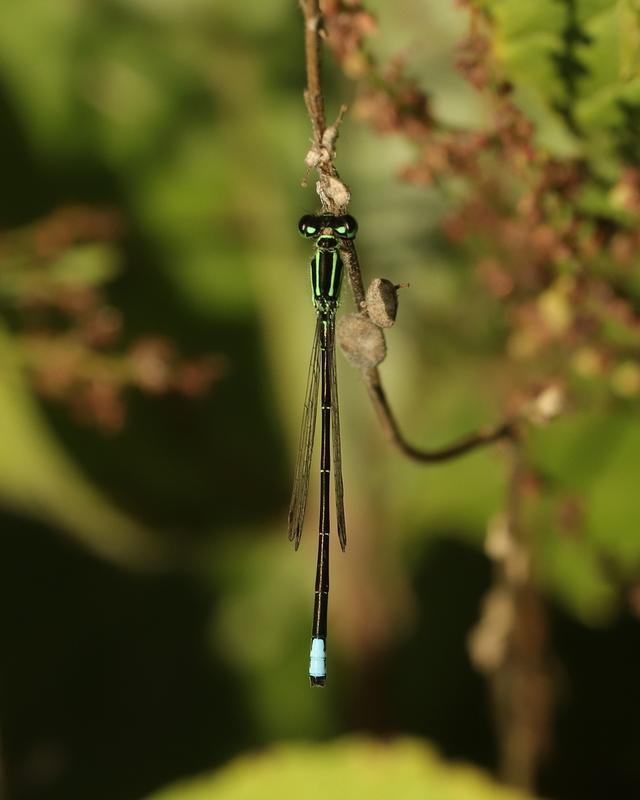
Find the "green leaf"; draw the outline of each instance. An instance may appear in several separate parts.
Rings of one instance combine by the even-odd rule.
[[[325,800],[329,797],[375,800],[471,800],[524,800],[528,795],[498,785],[479,770],[464,765],[447,763],[428,746],[420,741],[403,739],[391,743],[362,739],[347,739],[330,744],[283,746],[260,755],[249,755],[238,759],[212,776],[185,782],[154,795],[149,800],[245,800],[256,798],[264,800],[300,797],[306,800]]]
[[[533,440],[530,452],[533,462],[547,483],[547,501],[540,503],[536,518],[528,522],[538,534],[540,564],[545,585],[575,613],[586,622],[600,623],[615,610],[617,598],[612,582],[618,572],[623,577],[634,576],[640,564],[640,499],[637,492],[637,458],[640,451],[640,430],[634,417],[623,411],[611,410],[607,413],[578,414],[558,422],[537,434]],[[558,505],[567,497],[575,497],[582,506],[580,527],[571,538],[562,532],[558,516]]]
[[[550,426],[539,430],[531,441],[531,452],[535,463],[544,475],[567,488],[585,490],[604,477],[611,466],[609,462],[619,441],[629,432],[629,418],[623,414],[580,413],[559,420]]]
[[[632,0],[577,0],[571,3],[548,0],[530,4],[515,0],[489,0],[479,5],[489,12],[496,26],[494,52],[507,77],[515,84],[522,107],[533,119],[538,129],[540,143],[552,150],[566,151],[567,142],[557,135],[557,123],[564,124],[568,137],[576,137],[597,173],[609,174],[622,157],[639,157],[637,121],[640,110],[640,90],[637,67],[640,37],[640,12]]]

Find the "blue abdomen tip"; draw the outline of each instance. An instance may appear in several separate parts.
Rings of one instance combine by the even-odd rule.
[[[309,671],[309,676],[312,678],[320,678],[322,679],[326,677],[326,666],[325,643],[323,639],[313,638],[311,645]]]

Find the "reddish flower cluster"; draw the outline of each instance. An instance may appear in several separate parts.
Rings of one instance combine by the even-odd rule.
[[[532,386],[579,381],[581,391],[588,390],[588,379],[601,380],[615,396],[640,397],[640,316],[633,295],[630,267],[640,246],[640,171],[630,165],[623,169],[618,183],[610,188],[609,197],[619,213],[604,215],[600,209],[592,211],[584,197],[598,184],[587,163],[571,158],[553,158],[537,145],[535,126],[517,106],[512,85],[505,80],[491,50],[492,22],[470,3],[462,3],[471,15],[471,33],[461,44],[456,67],[483,96],[490,111],[490,123],[481,130],[455,130],[434,118],[427,95],[407,73],[404,60],[396,59],[383,69],[369,56],[355,110],[381,134],[407,137],[415,147],[416,157],[400,172],[403,179],[422,186],[454,179],[465,186],[463,198],[443,221],[443,229],[452,242],[467,249],[488,292],[501,302],[508,328],[504,354],[514,376],[525,375]],[[347,42],[365,46],[362,29],[350,32],[344,3],[326,4],[328,41],[343,66]],[[334,25],[333,15],[342,21]],[[504,398],[511,407],[513,398]]]
[[[100,285],[109,276],[77,276],[71,281],[61,279],[55,268],[80,245],[89,243],[109,248],[122,229],[121,219],[112,213],[79,206],[60,209],[45,219],[25,228],[7,232],[0,239],[0,264],[3,268],[4,284],[0,286],[0,298],[15,322],[15,340],[27,373],[38,391],[46,398],[64,403],[78,420],[98,426],[107,432],[122,429],[126,418],[125,392],[131,388],[157,395],[175,391],[191,397],[204,394],[225,369],[223,359],[211,356],[184,360],[170,340],[157,336],[140,337],[127,348],[119,347],[123,334],[123,321],[118,310],[108,303]]]
[[[377,23],[375,18],[371,13],[364,9],[360,0],[324,0],[322,6],[327,35],[342,67],[346,74],[353,78],[360,78],[368,73],[372,63],[364,46],[366,39],[377,30]]]

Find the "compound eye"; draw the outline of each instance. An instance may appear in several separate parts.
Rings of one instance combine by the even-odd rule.
[[[319,221],[317,217],[313,215],[304,215],[300,220],[298,224],[299,233],[307,238],[315,237],[318,234],[320,227]]]
[[[336,234],[341,237],[351,239],[355,238],[358,228],[357,222],[354,217],[348,215],[344,215],[336,218],[333,228]]]

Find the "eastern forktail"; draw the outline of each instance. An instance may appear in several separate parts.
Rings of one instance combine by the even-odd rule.
[[[309,674],[311,686],[324,686],[326,679],[326,650],[329,577],[330,491],[331,449],[334,463],[334,489],[338,538],[343,552],[346,547],[346,534],[341,463],[341,444],[335,354],[335,318],[341,288],[343,265],[339,252],[340,240],[353,239],[357,232],[357,221],[349,215],[304,215],[298,224],[299,232],[307,238],[315,240],[315,252],[312,259],[310,272],[313,303],[317,317],[308,376],[298,454],[288,520],[289,538],[298,550],[305,514],[316,425],[318,396],[321,395],[320,509],[318,550]]]

